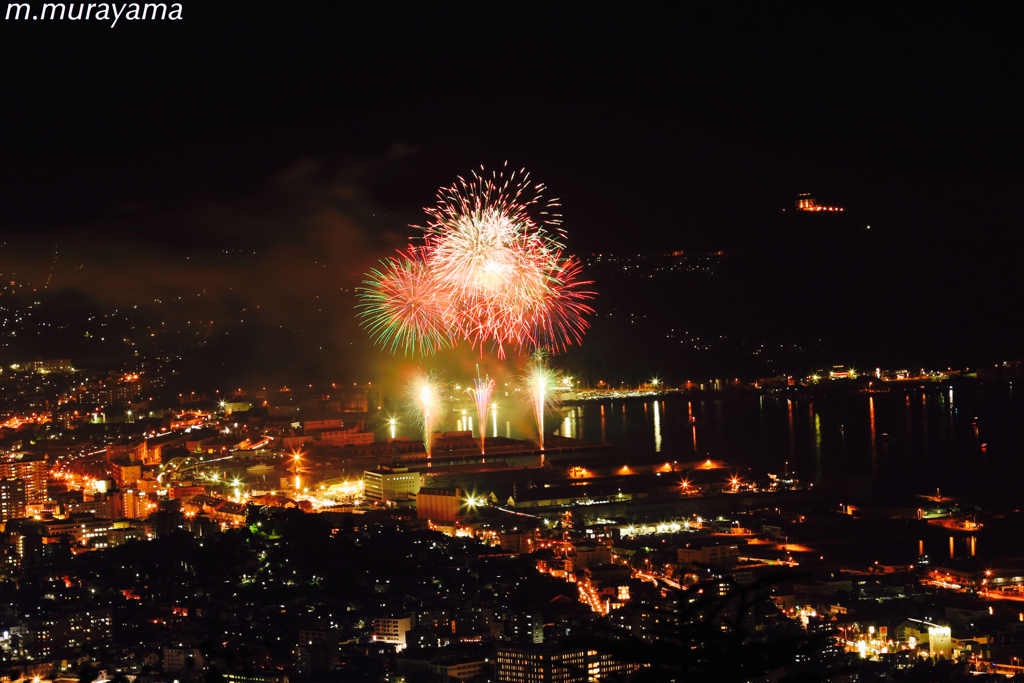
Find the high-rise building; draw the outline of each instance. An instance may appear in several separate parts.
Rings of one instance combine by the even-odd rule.
[[[0,522],[5,522],[10,519],[26,517],[26,505],[25,486],[22,479],[0,479]]]
[[[0,479],[21,479],[24,483],[25,500],[27,504],[35,504],[45,502],[47,498],[47,490],[48,468],[45,454],[16,453],[2,457],[0,461]]]
[[[137,490],[129,489],[123,493],[122,499],[123,503],[123,517],[130,519],[144,519],[157,509],[156,496],[151,496]]]

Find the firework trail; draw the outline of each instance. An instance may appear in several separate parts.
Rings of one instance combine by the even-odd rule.
[[[360,289],[359,317],[375,342],[394,352],[428,355],[464,339],[482,352],[488,343],[504,358],[506,346],[520,350],[547,346],[556,351],[580,341],[588,326],[585,316],[593,311],[586,302],[594,297],[581,278],[581,266],[575,258],[564,256],[557,200],[543,200],[544,185],[532,183],[527,172],[475,174],[439,191],[436,206],[425,209],[429,220],[423,229],[424,245],[383,261],[380,268],[371,272]]]
[[[477,411],[480,434],[480,440],[481,454],[485,453],[485,442],[487,418],[487,411],[490,406],[490,402],[495,388],[495,382],[487,376],[481,379],[479,373],[479,365],[477,365],[477,378],[473,379],[474,386],[466,389],[465,392],[471,396],[474,402]]]
[[[423,424],[424,432],[424,445],[428,458],[431,454],[433,433],[447,414],[448,406],[449,387],[432,372],[419,374],[410,382],[407,392],[410,402],[410,409],[417,423]]]
[[[532,354],[524,369],[524,374],[520,379],[520,383],[533,409],[538,430],[540,450],[544,450],[544,414],[546,409],[556,407],[559,403],[559,396],[552,390],[558,385],[558,373],[547,366],[547,351],[541,347]]]

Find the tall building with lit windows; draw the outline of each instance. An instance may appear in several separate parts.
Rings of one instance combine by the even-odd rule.
[[[625,673],[630,670],[630,665],[615,662],[610,654],[584,648],[563,648],[557,644],[498,648],[496,656],[496,675],[499,683],[589,683],[616,673]]]
[[[48,468],[45,454],[16,453],[2,457],[0,461],[0,479],[21,479],[24,483],[25,500],[27,504],[33,504],[45,502],[47,498],[47,490]]]
[[[24,481],[18,479],[0,479],[0,522],[5,522],[12,519],[25,517],[26,511],[26,502]]]

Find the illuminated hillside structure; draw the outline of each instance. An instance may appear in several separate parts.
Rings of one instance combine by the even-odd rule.
[[[797,210],[812,212],[841,212],[845,210],[840,207],[834,207],[818,205],[815,200],[809,193],[802,193],[798,195],[795,203]]]

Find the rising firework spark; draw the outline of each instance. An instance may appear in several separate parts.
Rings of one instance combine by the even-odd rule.
[[[449,392],[447,383],[440,380],[433,371],[419,375],[410,382],[407,392],[410,400],[410,409],[417,423],[422,424],[424,431],[424,445],[428,458],[431,454],[433,432],[441,423],[447,413]]]
[[[522,387],[533,409],[539,436],[539,448],[544,451],[544,414],[546,409],[557,407],[559,403],[559,397],[553,390],[558,384],[558,373],[547,366],[547,353],[542,347],[532,354],[524,369],[524,375],[519,379]]]
[[[480,438],[481,453],[485,453],[485,441],[487,418],[487,411],[490,407],[490,402],[495,386],[495,381],[486,376],[482,380],[479,375],[479,364],[477,367],[477,378],[473,379],[474,386],[465,390],[472,398],[477,410]]]
[[[429,220],[424,230],[424,246],[382,262],[381,268],[372,272],[360,290],[360,316],[374,340],[395,353],[400,347],[405,353],[428,355],[463,338],[482,353],[486,344],[496,347],[499,357],[505,357],[505,347],[532,349],[545,345],[557,351],[580,341],[588,325],[584,316],[593,311],[585,302],[594,297],[581,279],[580,265],[576,258],[564,256],[556,200],[542,200],[543,186],[531,182],[527,173],[474,175],[438,192],[437,206],[426,209]]]

